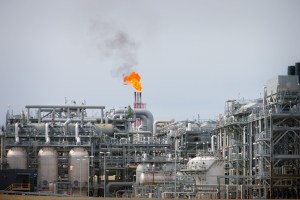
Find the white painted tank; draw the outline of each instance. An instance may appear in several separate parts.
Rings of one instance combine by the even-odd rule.
[[[144,184],[155,184],[168,183],[172,181],[175,181],[175,168],[174,164],[169,163],[162,165],[156,166],[148,163],[148,164],[143,163],[138,165],[136,171],[136,183],[139,184],[143,185]]]
[[[187,164],[187,169],[193,172],[193,171],[200,172],[195,175],[196,185],[209,184],[213,185],[217,185],[218,183],[218,176],[224,176],[224,162],[212,156],[199,156],[190,160]]]
[[[86,150],[83,148],[74,148],[70,150],[69,155],[69,167],[68,172],[69,176],[69,180],[71,183],[73,188],[79,188],[80,186],[81,185],[81,187],[87,187],[88,179],[89,174],[88,176],[89,159],[87,150]]]
[[[7,154],[7,158],[8,168],[11,169],[27,169],[27,153],[24,148],[18,147],[14,147],[10,149],[9,150]]]
[[[47,190],[55,192],[54,191],[54,183],[55,185],[58,178],[58,156],[57,151],[53,148],[49,147],[45,147],[41,149],[40,149],[38,153],[38,183],[42,190]]]

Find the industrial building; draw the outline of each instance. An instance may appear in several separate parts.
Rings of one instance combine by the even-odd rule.
[[[220,116],[216,130],[216,135],[220,142],[217,148],[219,154],[225,162],[224,169],[225,167],[225,186],[220,189],[225,192],[227,198],[276,198],[285,199],[292,198],[296,199],[300,198],[300,122],[299,85],[300,63],[296,63],[296,66],[288,66],[288,75],[280,75],[266,82],[263,93],[263,98],[250,101],[246,101],[230,100],[226,101],[226,107],[224,115]]]
[[[1,146],[1,162],[0,179],[6,179],[0,185],[1,191],[10,191],[37,192],[49,195],[56,195],[118,197],[222,199],[237,198],[243,199],[300,198],[300,122],[299,85],[300,63],[288,68],[288,75],[281,75],[266,82],[262,98],[251,100],[229,100],[225,102],[225,112],[217,120],[169,121],[155,121],[151,112],[147,110],[140,92],[135,92],[133,108],[127,106],[123,108],[106,110],[105,106],[71,105],[26,105],[26,111],[14,116],[8,109],[5,126],[0,130]]]

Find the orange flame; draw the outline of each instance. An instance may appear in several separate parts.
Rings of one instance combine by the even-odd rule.
[[[133,72],[129,75],[124,77],[124,81],[126,84],[130,84],[139,92],[143,91],[142,90],[142,85],[140,81],[141,78],[140,77],[138,73],[134,72]]]

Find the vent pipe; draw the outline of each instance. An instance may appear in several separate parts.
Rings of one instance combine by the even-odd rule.
[[[19,143],[19,123],[15,123],[15,142],[18,143]]]
[[[215,143],[217,143],[217,136],[215,135],[214,134],[211,138],[211,148],[214,155],[215,152]]]
[[[79,130],[79,125],[77,122],[75,125],[75,136],[77,146],[79,144],[80,144]]]
[[[49,130],[49,123],[45,123],[45,138],[46,144],[49,144],[50,143]]]

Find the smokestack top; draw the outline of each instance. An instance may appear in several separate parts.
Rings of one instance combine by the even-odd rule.
[[[134,92],[134,109],[142,109],[146,108],[145,104],[143,103],[142,102],[142,93],[140,92]]]

